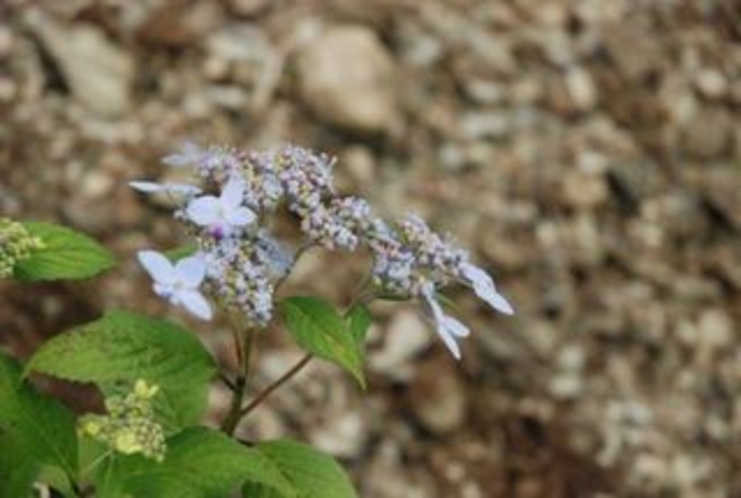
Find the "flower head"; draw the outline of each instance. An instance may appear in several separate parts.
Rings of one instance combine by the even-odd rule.
[[[10,277],[13,273],[15,265],[21,261],[30,257],[33,251],[44,248],[44,242],[39,238],[32,235],[24,225],[6,218],[0,218],[0,278]]]
[[[81,433],[109,445],[113,450],[123,454],[131,454],[140,453],[159,462],[164,459],[166,448],[164,429],[155,421],[152,400],[159,390],[159,386],[147,384],[144,380],[138,379],[132,390],[124,395],[114,395],[105,399],[105,405],[108,411],[108,415],[87,415],[81,418],[79,429]]]
[[[208,302],[199,290],[206,273],[206,267],[203,257],[199,254],[181,259],[174,265],[162,254],[155,251],[147,250],[138,252],[139,261],[154,281],[153,288],[156,294],[168,300],[174,305],[182,307],[195,316],[204,320],[210,320],[212,316],[212,311]]]
[[[236,231],[252,223],[256,218],[255,213],[243,205],[245,191],[244,182],[234,175],[225,185],[219,197],[209,195],[196,198],[189,203],[186,209],[186,217],[199,226],[206,227],[209,233],[216,239],[227,237]]]

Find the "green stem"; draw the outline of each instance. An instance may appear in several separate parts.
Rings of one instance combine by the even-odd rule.
[[[241,344],[239,357],[241,369],[234,383],[234,388],[232,391],[232,397],[229,410],[221,425],[221,430],[226,434],[232,436],[241,419],[240,411],[245,395],[250,366],[251,353],[255,332],[254,328],[245,328],[241,335]]]
[[[312,354],[306,354],[304,357],[278,379],[257,395],[255,397],[252,401],[239,412],[240,418],[245,416],[251,412],[276,390],[301,371],[312,360],[313,356]]]

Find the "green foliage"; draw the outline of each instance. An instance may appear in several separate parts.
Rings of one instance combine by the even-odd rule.
[[[155,411],[168,434],[199,422],[206,407],[208,386],[216,371],[213,359],[194,335],[172,322],[150,318],[133,313],[116,311],[108,313],[98,320],[59,335],[46,342],[29,361],[26,370],[41,372],[68,380],[97,383],[107,395],[115,394],[119,389],[128,387],[139,378],[160,386],[161,390],[155,401]]]
[[[352,374],[361,386],[365,388],[365,380],[362,366],[363,358],[361,349],[354,334],[350,332],[347,323],[335,310],[331,304],[317,297],[305,296],[288,297],[282,301],[280,307],[288,329],[300,346],[316,356],[337,364]]]
[[[32,251],[28,257],[18,262],[14,268],[14,275],[18,280],[31,281],[66,279],[83,279],[92,277],[112,267],[115,263],[115,259],[109,251],[90,238],[73,230],[49,223],[39,222],[28,222],[22,224],[31,235],[37,237],[42,243],[42,247]]]
[[[170,261],[175,262],[180,261],[178,260],[194,255],[198,249],[194,243],[188,243],[179,247],[166,251],[165,255]]]
[[[71,412],[59,403],[36,392],[28,382],[22,379],[22,370],[19,364],[4,355],[0,356],[0,497],[16,498],[27,495],[33,481],[45,467],[58,468],[69,479],[76,479],[78,470],[77,445],[74,416]]]
[[[372,321],[372,318],[367,307],[363,305],[356,305],[351,308],[345,319],[349,333],[351,334],[361,352],[364,352],[367,334]]]
[[[95,479],[97,494],[100,498],[144,497],[155,498],[186,498],[227,497],[247,479],[279,490],[287,497],[295,496],[291,485],[262,453],[242,445],[219,432],[202,427],[185,430],[167,440],[168,451],[162,463],[155,463],[140,456],[111,456],[99,470]]]
[[[292,484],[295,494],[291,495],[264,482],[251,481],[245,484],[242,489],[242,495],[246,498],[288,498],[292,496],[303,498],[357,498],[357,495],[349,479],[342,468],[335,460],[311,447],[296,442],[284,440],[261,443],[255,448],[278,468],[286,480]]]

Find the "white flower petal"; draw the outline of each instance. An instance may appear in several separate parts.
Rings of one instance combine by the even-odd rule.
[[[245,185],[243,180],[236,176],[232,176],[225,185],[220,196],[220,199],[224,208],[228,211],[235,209],[242,204],[244,197]]]
[[[514,310],[509,302],[498,292],[491,276],[482,269],[471,264],[466,263],[461,266],[461,274],[470,284],[478,297],[486,302],[493,308],[505,314],[512,315]]]
[[[201,192],[201,188],[186,184],[161,184],[153,182],[143,181],[130,181],[129,186],[142,193],[155,193],[166,192],[174,194],[187,195],[196,195]]]
[[[164,285],[170,285],[175,282],[176,278],[173,266],[169,260],[159,252],[148,250],[138,252],[137,257],[139,261],[152,278],[155,281]]]
[[[455,337],[463,337],[469,334],[468,328],[454,318],[449,316],[445,315],[440,305],[432,293],[435,290],[427,290],[422,296],[432,316],[435,323],[435,328],[438,335],[443,341],[445,345],[451,353],[457,360],[461,360],[461,352]]]
[[[177,295],[178,300],[186,310],[195,316],[203,320],[211,320],[213,313],[210,304],[202,294],[196,290],[181,290]]]
[[[175,272],[179,281],[183,283],[188,289],[195,289],[199,287],[205,278],[206,268],[205,260],[199,255],[189,256],[178,261],[175,266]]]
[[[250,224],[256,219],[256,215],[249,208],[243,207],[240,207],[228,212],[225,220],[229,225],[234,226],[245,226]]]
[[[461,353],[460,348],[455,338],[442,326],[438,322],[436,329],[437,333],[456,360],[461,360]]]
[[[177,167],[182,167],[196,165],[203,156],[204,154],[204,150],[192,141],[187,141],[182,144],[180,151],[176,153],[168,155],[162,158],[162,162],[168,166]]]
[[[443,323],[446,330],[449,331],[452,336],[459,337],[467,337],[470,333],[470,329],[462,323],[456,319],[446,314],[443,319]]]
[[[210,196],[204,196],[195,199],[188,204],[186,211],[188,218],[195,223],[201,226],[210,226],[220,221],[219,216],[221,208],[221,203],[216,197]]]
[[[499,311],[504,314],[509,315],[514,315],[514,309],[504,296],[503,296],[496,291],[482,295],[477,293],[477,295],[493,308]]]
[[[160,184],[154,182],[144,181],[131,181],[127,184],[132,188],[143,193],[155,193],[163,191],[164,187]]]

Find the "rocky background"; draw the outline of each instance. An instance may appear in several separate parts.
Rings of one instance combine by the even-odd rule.
[[[69,0],[1,0],[0,5],[0,214],[19,218],[57,220],[93,234],[114,249],[124,263],[111,275],[87,285],[0,286],[0,339],[5,346],[27,356],[43,338],[115,306],[163,315],[173,312],[154,298],[133,257],[136,249],[177,245],[179,233],[163,206],[134,194],[125,184],[129,179],[169,177],[159,158],[184,140],[266,147],[290,141],[337,155],[337,178],[344,191],[364,194],[387,213],[418,212],[457,236],[495,276],[519,311],[512,319],[490,313],[464,294],[454,295],[475,332],[466,344],[463,363],[457,365],[412,307],[379,305],[371,343],[368,395],[361,394],[345,375],[317,362],[243,425],[246,437],[292,436],[308,440],[342,459],[366,498],[648,496],[741,497],[741,5],[734,0]],[[312,290],[343,303],[366,261],[311,253],[296,276],[291,292]],[[277,329],[264,337],[255,383],[262,386],[282,373],[301,354]],[[190,323],[225,362],[233,362],[225,327]],[[67,387],[65,394],[81,411],[100,403],[93,395]],[[226,393],[215,388],[212,410],[223,413]]]

